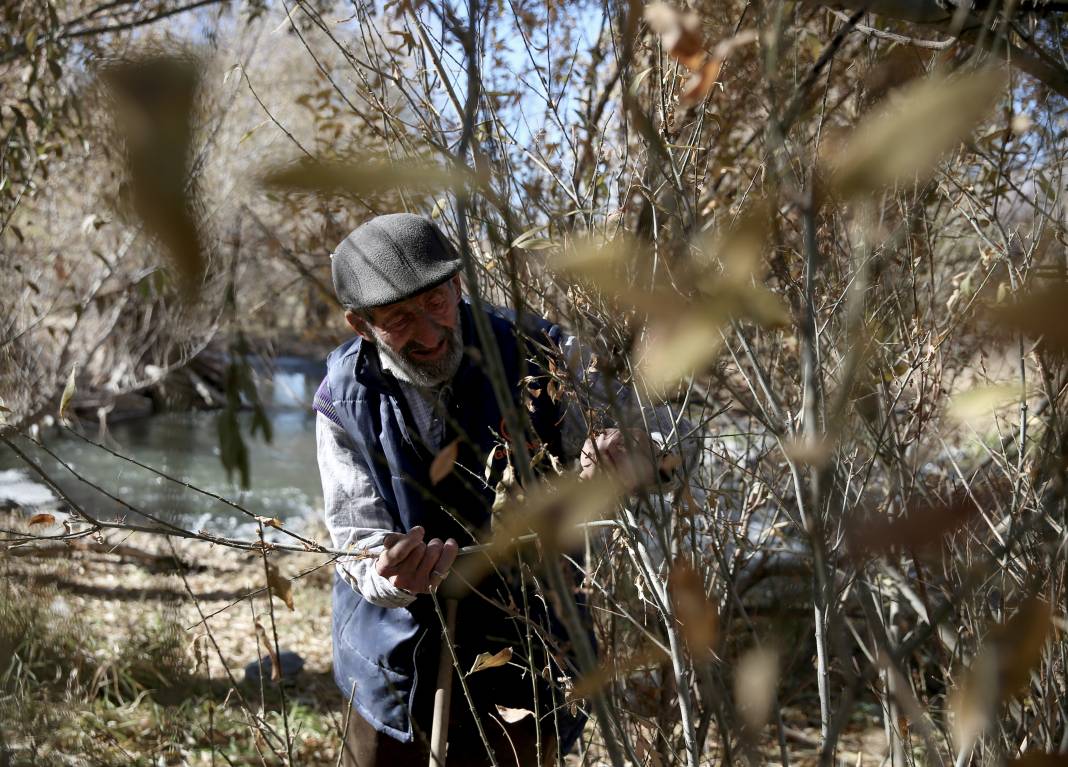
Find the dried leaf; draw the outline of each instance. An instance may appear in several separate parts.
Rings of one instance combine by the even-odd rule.
[[[960,749],[970,747],[992,719],[999,705],[1028,685],[1032,668],[1039,663],[1052,625],[1052,609],[1048,602],[1035,598],[1028,598],[1007,623],[992,630],[983,646],[967,670],[959,687],[950,699],[954,714],[954,727]]]
[[[258,639],[266,649],[271,661],[271,681],[278,681],[281,677],[281,669],[280,658],[276,652],[274,644],[269,640],[268,635],[262,624],[257,620],[255,623],[255,629]]]
[[[948,410],[949,415],[959,422],[979,427],[988,419],[997,408],[1012,404],[1017,404],[1027,396],[1027,389],[1019,383],[1010,383],[976,387],[952,396]]]
[[[1032,338],[1042,338],[1045,346],[1053,350],[1061,351],[1068,350],[1068,323],[1061,321],[1061,316],[1068,305],[1068,283],[1058,282],[1027,292],[1009,303],[992,307],[988,313],[1000,331],[1017,332]]]
[[[256,521],[266,526],[278,529],[283,529],[283,522],[279,518],[275,518],[263,516],[255,516]]]
[[[48,525],[46,526],[54,525],[56,521],[54,515],[47,513],[37,513],[30,517],[28,523],[30,526],[43,525]]]
[[[272,563],[267,563],[267,581],[270,591],[281,599],[290,610],[294,610],[294,604],[292,582],[280,573],[277,567]]]
[[[399,162],[385,163],[374,159],[356,160],[349,162],[308,159],[290,166],[269,171],[261,180],[265,186],[301,192],[328,194],[344,193],[360,196],[369,196],[399,188],[440,189],[461,189],[482,184],[482,178],[463,167],[448,168],[438,164],[414,162]]]
[[[654,646],[637,652],[624,660],[610,659],[595,670],[576,681],[568,697],[572,699],[590,698],[614,679],[624,678],[646,669],[657,666],[669,656],[660,647]]]
[[[106,69],[103,76],[117,99],[116,123],[126,147],[126,160],[133,207],[148,231],[162,242],[188,293],[199,285],[205,268],[201,238],[194,216],[196,205],[190,193],[189,166],[192,157],[193,109],[200,80],[199,66],[188,58],[157,56],[117,65]]]
[[[550,259],[549,265],[553,269],[590,282],[600,290],[634,304],[654,311],[660,303],[649,300],[647,288],[652,272],[652,259],[647,249],[634,239],[626,235],[620,235],[609,239],[593,237],[576,239],[566,248]],[[637,289],[638,284],[644,289]]]
[[[672,568],[668,581],[668,588],[675,618],[681,624],[683,635],[696,661],[711,658],[719,627],[718,612],[716,606],[711,603],[705,594],[703,580],[698,572],[686,562],[680,561]]]
[[[506,647],[496,653],[492,654],[487,652],[479,653],[476,657],[471,668],[468,673],[468,675],[488,669],[506,665],[512,658],[513,652],[511,647]]]
[[[691,311],[672,322],[664,322],[651,328],[640,353],[639,371],[643,382],[652,392],[663,392],[680,380],[693,372],[707,366],[718,354],[723,344],[721,329],[728,319],[724,316],[710,317],[698,310]]]
[[[693,71],[700,68],[707,56],[700,33],[700,19],[694,12],[681,13],[673,7],[663,2],[654,2],[644,8],[644,17],[651,30],[660,36],[665,50],[682,64]]]
[[[944,505],[929,505],[911,508],[903,516],[891,517],[884,513],[847,525],[846,534],[851,555],[858,560],[899,548],[920,549],[940,543],[943,538],[962,527],[978,513],[980,509],[975,500],[968,494],[962,493]]]
[[[67,419],[69,406],[76,392],[76,384],[77,366],[75,363],[72,367],[63,391],[61,397],[59,412],[59,417],[62,421]]]
[[[520,721],[528,716],[534,716],[534,712],[528,709],[518,708],[511,708],[499,705],[496,705],[496,710],[503,721],[510,724]]]
[[[684,104],[693,104],[702,100],[707,97],[718,78],[725,60],[738,48],[756,41],[760,38],[754,30],[745,30],[734,36],[717,44],[711,55],[689,80],[680,95],[680,101]]]
[[[441,449],[433,460],[429,469],[429,477],[431,484],[436,485],[451,473],[457,460],[460,442],[459,437]]]
[[[942,154],[954,148],[990,111],[1002,94],[1005,78],[1001,71],[988,69],[952,78],[935,76],[909,84],[890,96],[888,108],[873,109],[853,132],[845,147],[835,153],[831,164],[832,187],[845,199],[884,188],[899,181],[910,182],[917,176],[928,173]]]
[[[783,442],[783,450],[787,457],[794,462],[820,467],[826,466],[833,454],[834,447],[832,442],[825,438],[814,436],[799,438],[792,438]]]
[[[711,91],[716,82],[723,65],[723,60],[709,59],[703,66],[688,79],[680,94],[680,102],[686,105],[694,104],[703,100]]]
[[[619,480],[605,471],[588,480],[580,480],[575,474],[566,474],[538,484],[529,492],[505,494],[507,486],[498,485],[498,503],[494,504],[495,522],[492,539],[479,554],[461,557],[454,566],[457,582],[477,583],[499,563],[512,554],[519,543],[520,537],[535,534],[542,546],[551,550],[578,544],[582,541],[580,524],[605,517],[624,492]]]
[[[1024,754],[1020,757],[1015,759],[1011,759],[1007,761],[1007,767],[1068,767],[1068,754],[1056,754],[1031,751]]]
[[[749,729],[754,732],[761,730],[768,721],[776,695],[776,687],[779,677],[779,662],[778,653],[768,648],[758,647],[750,650],[740,657],[736,667],[734,686],[736,704],[739,712]]]

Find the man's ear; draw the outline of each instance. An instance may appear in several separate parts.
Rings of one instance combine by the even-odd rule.
[[[460,273],[458,272],[450,279],[453,289],[455,290],[457,303],[462,299],[462,286]]]
[[[361,315],[354,311],[350,310],[345,310],[345,319],[350,328],[363,339],[374,344],[374,336],[368,323]]]

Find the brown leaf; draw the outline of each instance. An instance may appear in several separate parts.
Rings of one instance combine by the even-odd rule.
[[[702,101],[711,91],[716,82],[723,65],[723,60],[710,59],[688,79],[680,94],[680,102],[687,105]]]
[[[1068,282],[1057,282],[1056,283],[1030,291],[1008,304],[995,306],[990,309],[989,314],[1000,330],[1021,333],[1032,338],[1042,338],[1044,345],[1053,350],[1061,351],[1068,350],[1068,324],[1061,319],[1064,309],[1068,304]]]
[[[37,513],[30,517],[28,524],[31,526],[40,525],[52,525],[56,522],[54,515],[47,513]]]
[[[269,640],[268,635],[262,624],[257,620],[255,623],[255,629],[258,639],[264,646],[271,660],[271,681],[278,681],[281,677],[281,667],[280,660],[273,643]]]
[[[460,441],[458,437],[441,449],[432,462],[429,471],[429,479],[432,484],[436,485],[452,472],[458,455]]]
[[[690,311],[679,317],[659,322],[649,329],[647,336],[641,347],[639,369],[641,381],[651,392],[666,392],[670,387],[695,370],[701,370],[717,357],[723,342],[721,330],[728,320],[727,316],[709,317],[698,308]]]
[[[1031,751],[1024,754],[1019,758],[1008,760],[1007,767],[1068,767],[1068,754],[1056,754]]]
[[[1052,609],[1048,602],[1035,598],[1028,598],[1008,622],[991,630],[984,644],[965,673],[962,682],[951,698],[958,744],[962,748],[971,745],[992,719],[999,705],[1028,686],[1032,669],[1039,663],[1052,626]]]
[[[653,32],[660,35],[664,49],[674,58],[689,69],[696,70],[701,67],[707,55],[700,32],[700,18],[693,12],[681,13],[673,7],[664,2],[654,2],[644,8],[644,18]]]
[[[1030,598],[1024,602],[1014,616],[1003,626],[993,631],[990,641],[999,645],[999,660],[1002,700],[1014,695],[1028,684],[1032,668],[1039,662],[1052,625],[1052,612],[1050,604],[1037,598]]]
[[[846,536],[852,556],[858,559],[900,548],[911,549],[921,549],[940,543],[944,538],[967,524],[980,510],[973,498],[966,493],[962,493],[944,505],[933,505],[911,508],[903,516],[891,517],[883,513],[846,526]]]
[[[596,694],[606,685],[614,679],[627,677],[639,671],[657,666],[669,656],[659,647],[654,646],[639,651],[624,659],[609,659],[592,672],[577,680],[568,696],[569,699],[589,698]]]
[[[196,204],[190,192],[189,165],[192,157],[193,113],[200,77],[199,65],[187,58],[156,56],[119,64],[106,69],[103,76],[116,97],[116,119],[118,131],[125,141],[127,170],[134,209],[148,231],[164,245],[187,291],[199,286],[205,267],[201,238],[194,215]]]
[[[280,519],[262,516],[255,516],[256,521],[264,525],[278,529],[283,529],[283,523]]]
[[[272,563],[267,563],[267,580],[270,591],[281,599],[290,610],[294,610],[294,602],[292,584],[290,580],[281,574],[276,566]]]
[[[511,647],[506,647],[496,653],[492,654],[487,652],[479,653],[476,657],[471,668],[468,673],[468,675],[488,669],[503,666],[511,660],[513,652]]]
[[[360,196],[369,196],[399,188],[442,189],[461,189],[467,186],[479,186],[482,182],[481,177],[462,167],[449,168],[436,164],[421,162],[384,162],[371,158],[357,158],[351,161],[334,161],[310,159],[268,172],[261,181],[266,186],[301,192],[311,192],[325,194],[345,193]]]
[[[673,567],[668,580],[668,588],[675,618],[681,624],[683,635],[696,661],[708,659],[713,651],[713,646],[717,638],[719,625],[717,607],[710,602],[705,593],[702,576],[686,562],[680,561]]]
[[[520,721],[528,716],[534,716],[534,712],[528,709],[518,708],[511,708],[499,705],[496,705],[496,710],[503,721],[510,724]]]
[[[720,42],[713,51],[711,55],[689,80],[680,96],[680,101],[684,104],[693,104],[702,100],[708,95],[718,78],[725,60],[738,48],[756,41],[759,37],[754,30],[745,30],[731,38]]]

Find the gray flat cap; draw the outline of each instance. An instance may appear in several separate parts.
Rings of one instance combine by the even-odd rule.
[[[443,282],[459,271],[461,262],[457,251],[435,224],[426,218],[411,214],[399,213],[378,216],[358,227],[343,240],[332,255],[332,276],[336,294],[340,303],[356,310],[378,307],[406,299]]]

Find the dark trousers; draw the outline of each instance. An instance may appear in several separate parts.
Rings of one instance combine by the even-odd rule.
[[[354,710],[349,717],[341,764],[347,767],[404,767],[429,765],[429,732],[416,731],[416,738],[409,744],[379,732]],[[485,734],[499,767],[538,767],[535,727],[533,717],[528,716],[516,723],[504,723],[498,715],[493,718],[482,716]],[[491,764],[485,746],[470,718],[461,716],[459,726],[450,726],[446,762],[446,767],[484,767]],[[542,765],[556,764],[555,739],[543,731]],[[459,702],[466,707],[466,701]]]

